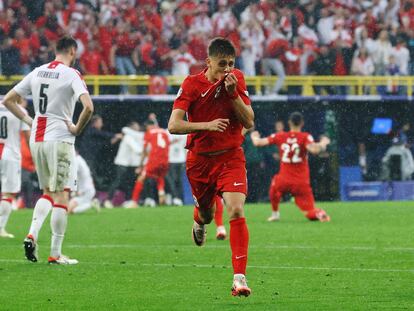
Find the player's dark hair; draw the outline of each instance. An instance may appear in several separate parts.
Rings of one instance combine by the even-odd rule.
[[[147,120],[146,120],[144,124],[145,126],[146,127],[152,125],[157,125],[157,122],[155,120],[149,119]]]
[[[221,37],[217,37],[211,41],[208,47],[208,56],[232,56],[236,57],[236,51],[234,46],[230,40]]]
[[[293,112],[289,117],[289,121],[295,126],[299,126],[304,122],[304,118],[302,114],[299,112]]]
[[[56,48],[56,53],[65,53],[69,52],[69,49],[73,47],[77,50],[78,46],[76,40],[70,36],[64,36],[57,41]]]

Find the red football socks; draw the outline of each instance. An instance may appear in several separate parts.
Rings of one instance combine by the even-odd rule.
[[[230,221],[230,242],[232,253],[232,262],[234,274],[246,274],[247,257],[248,253],[249,234],[245,218],[239,218]]]
[[[137,182],[135,183],[132,195],[132,200],[136,202],[138,202],[140,197],[140,193],[142,192],[143,187],[143,183],[139,181],[135,181]]]
[[[219,227],[219,226],[223,226],[223,205],[222,200],[220,197],[216,197],[215,201],[216,203],[216,209],[214,218],[216,226]]]

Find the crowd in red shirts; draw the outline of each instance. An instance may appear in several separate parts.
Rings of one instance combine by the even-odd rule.
[[[215,36],[222,36],[231,39],[237,50],[237,65],[249,76],[267,72],[262,63],[263,58],[278,59],[287,75],[325,74],[344,75],[350,74],[367,75],[378,75],[391,74],[406,75],[412,73],[410,57],[414,52],[414,0],[270,0],[252,1],[220,0],[180,0],[176,1],[138,0],[40,0],[36,1],[20,0],[0,0],[1,73],[5,75],[24,74],[52,57],[54,42],[65,33],[71,34],[79,44],[79,67],[84,74],[136,74],[183,75],[196,72],[203,67],[208,41]]]

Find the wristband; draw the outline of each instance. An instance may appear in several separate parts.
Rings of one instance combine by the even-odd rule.
[[[239,96],[238,92],[236,91],[232,94],[230,94],[228,93],[229,98],[232,100],[234,100],[238,98]]]

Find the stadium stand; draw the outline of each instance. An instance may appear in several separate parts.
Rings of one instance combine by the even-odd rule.
[[[52,57],[54,44],[57,38],[65,33],[71,34],[79,44],[79,69],[86,75],[114,74],[127,75],[170,75],[174,72],[197,72],[201,68],[206,55],[206,45],[210,38],[218,35],[231,39],[238,51],[237,60],[238,66],[249,76],[278,73],[279,77],[303,75],[342,76],[352,74],[360,76],[392,76],[403,77],[411,74],[413,70],[411,59],[414,52],[414,9],[412,1],[405,0],[397,1],[308,0],[250,1],[218,0],[202,1],[193,0],[171,1],[141,0],[89,0],[47,1],[1,0],[0,6],[1,74],[5,76],[24,74]],[[259,88],[264,92],[279,92],[293,94],[312,93],[343,94],[394,94],[411,92],[411,80],[383,79],[379,88],[364,88],[364,81],[354,79],[350,84],[337,80],[333,83],[297,88],[304,82],[299,78],[287,79],[287,88]],[[279,62],[277,69],[264,60],[269,59]],[[125,94],[129,90],[124,86],[120,90]],[[351,86],[356,82],[358,86],[356,91]],[[184,46],[188,53],[179,50]],[[255,94],[260,94],[256,85]],[[272,85],[273,81],[264,86]]]

